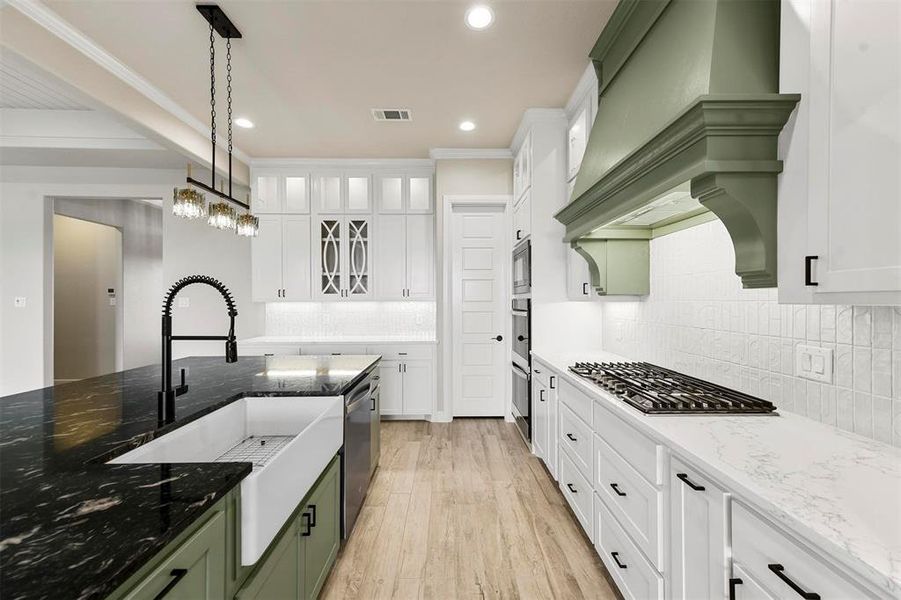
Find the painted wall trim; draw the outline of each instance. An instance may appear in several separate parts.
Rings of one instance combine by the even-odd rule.
[[[5,4],[14,8],[83,54],[184,123],[207,138],[210,134],[209,126],[199,120],[162,91],[59,16],[59,15],[37,0],[4,0]],[[240,149],[234,148],[233,153],[236,158],[249,165],[250,157]]]
[[[567,114],[563,108],[529,108],[524,113],[517,130],[512,139],[510,148],[513,153],[517,151],[525,139],[527,134],[536,123],[547,121],[562,121],[563,124],[567,123]]]
[[[513,159],[513,154],[509,148],[433,148],[429,150],[429,155],[432,160],[475,159]]]

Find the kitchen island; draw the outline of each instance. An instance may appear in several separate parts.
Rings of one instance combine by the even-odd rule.
[[[175,372],[186,368],[190,390],[176,399],[175,423],[157,427],[157,394],[161,367],[154,365],[0,398],[0,590],[4,598],[104,598],[113,592],[230,493],[252,472],[251,463],[233,462],[110,465],[106,462],[244,397],[316,397],[344,395],[377,367],[379,356],[296,356],[292,357],[245,357],[235,364],[225,364],[218,357],[190,358],[174,361]]]

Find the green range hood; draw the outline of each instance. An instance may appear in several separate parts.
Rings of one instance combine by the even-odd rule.
[[[777,176],[783,165],[777,158],[777,137],[801,96],[778,93],[780,7],[778,0],[621,0],[591,53],[599,81],[599,106],[570,203],[554,216],[566,226],[565,239],[588,261],[596,290],[602,294],[647,293],[647,285],[636,285],[635,278],[621,292],[594,278],[596,274],[639,268],[634,239],[643,237],[645,246],[654,235],[673,229],[679,222],[696,223],[709,211],[723,222],[735,246],[736,270],[746,288],[776,287]],[[629,238],[631,267],[612,265],[611,248]],[[684,191],[676,202],[659,203],[675,191]],[[604,259],[608,265],[593,264],[595,257]]]

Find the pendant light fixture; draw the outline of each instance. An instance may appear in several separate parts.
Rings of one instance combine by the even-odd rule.
[[[187,181],[192,187],[175,191],[173,211],[176,215],[188,218],[198,218],[206,216],[209,225],[218,229],[234,231],[243,236],[255,236],[258,231],[258,219],[250,213],[250,204],[236,199],[232,196],[232,157],[233,153],[232,122],[231,40],[243,36],[218,5],[212,4],[200,4],[195,7],[209,24],[210,87],[211,165],[211,185],[207,185],[191,177],[189,166]],[[217,33],[226,40],[227,60],[228,158],[228,193],[215,189],[216,165],[216,147],[217,133],[216,120],[215,37]],[[207,208],[204,207],[203,194],[194,188],[198,188],[218,197],[219,201],[211,202]],[[239,216],[233,204],[248,212]]]

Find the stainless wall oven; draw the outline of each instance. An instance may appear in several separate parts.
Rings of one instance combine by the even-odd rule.
[[[528,369],[530,362],[530,349],[531,325],[530,312],[531,300],[528,298],[514,298],[512,301],[512,331],[513,335],[512,348],[512,358],[513,362],[523,368]]]
[[[513,262],[512,266],[513,276],[513,294],[518,295],[529,294],[531,291],[531,247],[530,240],[526,239],[518,243],[513,250]]]
[[[530,413],[531,399],[530,370],[524,369],[515,363],[512,363],[512,393],[513,403],[512,412],[516,425],[527,444],[530,442]]]

